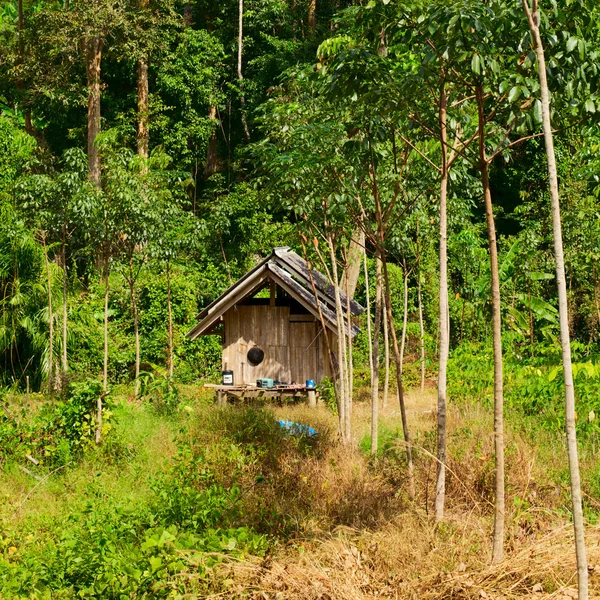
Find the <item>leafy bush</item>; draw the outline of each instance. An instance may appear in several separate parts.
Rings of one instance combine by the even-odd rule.
[[[10,458],[19,459],[29,453],[39,459],[43,466],[58,466],[66,464],[94,445],[97,419],[97,400],[103,393],[101,384],[96,379],[69,383],[65,399],[47,401],[32,418],[25,407],[17,414],[0,407],[0,460],[5,461]],[[103,401],[102,420],[102,435],[106,437],[112,428],[112,407],[107,396]]]
[[[180,400],[180,395],[178,389],[170,377],[166,376],[158,377],[152,372],[145,372],[140,375],[140,397],[148,401],[158,413],[165,414],[173,414],[179,406]]]
[[[565,427],[564,408],[564,385],[560,360],[560,349],[552,345],[537,344],[532,350],[530,356],[510,348],[504,354],[505,397],[508,415],[513,417],[516,423],[527,424],[534,429],[540,427],[562,433]],[[493,365],[491,349],[472,344],[459,347],[452,354],[449,364],[448,379],[451,397],[455,401],[473,400],[491,407],[493,400]],[[600,434],[600,359],[592,353],[592,349],[578,343],[573,343],[573,371],[576,395],[577,431],[582,438]]]

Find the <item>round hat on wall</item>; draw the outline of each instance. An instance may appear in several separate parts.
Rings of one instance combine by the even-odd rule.
[[[247,357],[248,361],[251,366],[257,366],[263,362],[264,358],[264,352],[258,345],[254,345],[247,353]]]

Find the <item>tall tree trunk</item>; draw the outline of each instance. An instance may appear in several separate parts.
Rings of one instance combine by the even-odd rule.
[[[438,377],[437,423],[437,472],[435,506],[435,518],[439,523],[444,517],[446,470],[446,453],[447,445],[446,426],[447,386],[447,365],[449,353],[449,341],[450,337],[449,324],[447,317],[448,311],[447,238],[447,200],[448,178],[447,125],[447,100],[444,83],[441,87],[439,107],[440,141],[442,159],[440,189],[440,222],[439,237],[440,241],[439,252],[439,319],[440,341]]]
[[[239,0],[238,41],[237,72],[240,92],[241,112],[241,118],[245,136],[247,141],[250,141],[250,133],[247,122],[246,115],[246,102],[244,92],[242,62],[243,48],[243,24],[244,4],[244,0]]]
[[[68,280],[67,277],[66,241],[66,223],[63,223],[62,236],[62,253],[63,279],[63,295],[62,302],[63,306],[62,333],[63,340],[62,357],[62,371],[63,377],[66,376],[68,369],[68,353],[67,344],[68,322],[67,289]]]
[[[129,275],[128,280],[130,291],[133,319],[135,347],[135,372],[134,393],[134,397],[138,397],[139,389],[140,361],[140,345],[139,332],[138,313],[137,300],[135,286],[135,279],[133,267],[133,260],[130,256],[129,263]]]
[[[49,341],[48,364],[48,391],[52,392],[54,385],[53,376],[54,354],[54,321],[52,297],[51,277],[51,273],[46,242],[46,236],[45,232],[42,232],[42,240],[44,255],[46,269],[47,281],[48,308],[49,318]]]
[[[108,363],[109,355],[108,324],[109,302],[109,298],[110,286],[109,282],[110,270],[110,258],[107,250],[105,250],[104,257],[104,285],[105,283],[104,306],[103,333],[104,350],[103,363],[103,390],[106,394],[108,387]]]
[[[309,277],[318,312],[321,325],[321,330],[324,337],[325,347],[327,354],[332,378],[335,378],[336,368],[333,352],[331,346],[327,328],[321,307],[318,292],[314,281],[312,265],[308,259],[305,244],[306,239],[302,236],[302,243],[303,257],[307,265]],[[342,435],[342,425],[343,421],[342,416],[343,408],[340,400],[338,387],[334,385],[334,391],[338,412],[340,431]]]
[[[577,442],[576,435],[575,401],[570,340],[567,291],[565,271],[559,193],[556,162],[553,140],[550,107],[550,97],[547,80],[544,50],[539,29],[539,18],[537,0],[533,0],[533,9],[529,9],[528,0],[523,0],[523,6],[527,15],[537,59],[540,84],[542,111],[542,120],[548,167],[549,183],[551,198],[557,283],[559,302],[559,317],[565,391],[566,431],[571,489],[571,493],[578,579],[578,600],[588,600],[588,574],[585,541]]]
[[[377,452],[377,441],[375,437],[377,433],[377,413],[378,406],[377,393],[373,395],[374,384],[376,380],[374,357],[374,345],[372,336],[371,309],[370,289],[367,260],[366,247],[363,251],[363,269],[365,281],[366,317],[367,332],[368,354],[370,374],[372,410],[371,411],[371,453],[374,454]],[[375,406],[377,403],[377,409]]]
[[[382,404],[383,408],[387,407],[389,392],[390,368],[390,358],[389,335],[389,329],[387,316],[387,312],[385,309],[385,299],[382,295],[383,311],[383,330],[384,352],[384,377],[383,400]],[[378,268],[381,268],[381,262],[378,258]]]
[[[23,38],[24,20],[23,0],[18,0],[17,3],[18,29],[18,50],[20,58],[21,59],[24,53],[24,42]]]
[[[421,373],[420,389],[423,394],[425,387],[425,337],[422,302],[421,285],[421,274],[419,269],[417,283],[418,306],[419,316],[420,340],[420,351]]]
[[[217,107],[214,105],[210,105],[208,117],[211,122],[214,126],[211,136],[208,143],[204,170],[203,175],[206,179],[217,172],[218,164],[217,128]]]
[[[412,449],[407,419],[403,385],[402,362],[400,350],[398,343],[393,317],[391,300],[389,276],[385,251],[381,251],[381,255],[384,283],[385,305],[392,342],[396,366],[396,375],[398,391],[398,396],[402,421],[404,438],[406,446],[408,474],[409,488],[409,493],[412,499],[415,495],[414,482],[414,471],[413,464]]]
[[[400,355],[400,369],[403,373],[403,365],[406,341],[407,334],[408,312],[408,269],[405,261],[403,261],[403,323],[401,336]]]
[[[347,355],[348,385],[347,390],[348,398],[347,423],[346,425],[348,434],[351,435],[351,420],[353,397],[353,349],[352,326],[352,317],[350,305],[350,298],[351,298],[348,279],[346,279],[346,311],[347,333]]]
[[[348,298],[353,298],[355,293],[359,277],[362,257],[364,253],[365,241],[365,231],[361,228],[357,228],[353,233],[349,246],[347,256],[347,263],[343,272],[341,286],[349,294]]]
[[[137,111],[138,115],[137,138],[137,152],[140,157],[147,159],[149,154],[149,130],[148,126],[149,108],[149,93],[148,70],[148,60],[144,58],[137,61]]]
[[[88,93],[88,166],[90,179],[98,186],[100,186],[100,159],[98,149],[95,142],[100,129],[101,111],[100,97],[101,81],[101,67],[102,51],[104,43],[104,39],[99,36],[92,36],[84,40],[84,46],[86,61],[86,66]]]
[[[378,423],[379,401],[379,335],[381,327],[382,307],[382,282],[381,261],[376,256],[376,286],[375,309],[375,320],[372,334],[370,330],[371,316],[370,302],[368,286],[368,273],[366,255],[366,250],[365,248],[364,259],[365,280],[367,287],[368,323],[368,329],[370,356],[371,378],[371,400],[372,404],[371,427],[371,454],[374,455],[378,452]]]
[[[316,16],[317,0],[309,0],[308,9],[308,18],[307,20],[308,24],[308,28],[310,32],[314,32],[316,28]]]
[[[171,293],[171,266],[170,262],[167,262],[166,274],[167,276],[167,297],[168,319],[168,361],[169,377],[172,378],[174,373],[174,361],[173,328],[172,302]]]
[[[138,59],[136,68],[137,74],[137,114],[138,118],[137,131],[137,152],[140,157],[147,159],[149,154],[149,130],[148,126],[149,116],[149,92],[148,69],[148,54],[144,52],[144,56]],[[138,0],[138,6],[142,14],[146,8],[149,0]],[[139,34],[143,35],[142,30]]]
[[[334,289],[336,308],[337,339],[338,351],[338,379],[340,402],[344,414],[340,416],[340,422],[342,429],[342,443],[349,444],[351,440],[351,433],[350,428],[351,418],[348,394],[349,387],[345,338],[346,332],[344,326],[344,312],[340,294],[335,245],[332,235],[328,233],[327,238],[332,268],[332,276]]]
[[[484,198],[490,259],[492,304],[492,319],[494,374],[494,430],[495,452],[495,514],[492,556],[492,562],[498,562],[503,559],[505,521],[504,435],[503,430],[503,364],[501,308],[499,270],[497,244],[489,175],[489,164],[485,150],[485,132],[486,122],[484,110],[484,94],[482,86],[477,86],[476,95],[478,107],[478,134],[480,167]]]
[[[18,64],[21,65],[23,63],[25,54],[24,31],[24,17],[23,0],[18,0],[17,3],[18,51]],[[22,106],[25,125],[25,128],[28,134],[34,136],[43,145],[42,137],[37,134],[33,125],[29,108],[27,105]],[[16,87],[19,92],[24,92],[26,87],[25,83],[19,75],[16,82]]]

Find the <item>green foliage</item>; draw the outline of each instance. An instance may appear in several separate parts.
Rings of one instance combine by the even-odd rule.
[[[538,429],[545,429],[558,433],[565,432],[564,406],[564,385],[560,363],[560,351],[557,346],[539,344],[525,351],[533,350],[531,357],[514,351],[506,353],[505,365],[505,395],[509,417],[516,425],[530,428],[533,433]],[[480,345],[465,345],[453,351],[449,364],[448,378],[451,398],[458,402],[477,401],[491,407],[493,392],[493,374],[491,350]],[[600,432],[598,417],[600,413],[600,369],[595,349],[578,343],[573,343],[574,358],[573,369],[576,397],[577,431],[581,439],[597,439]]]
[[[17,406],[11,410],[6,405],[7,399],[3,401],[4,408],[0,412],[0,461],[21,461],[27,453],[37,457],[43,468],[61,466],[79,458],[88,450],[95,447],[95,436],[97,425],[97,400],[103,393],[101,384],[96,379],[70,383],[64,399],[46,401],[32,418],[24,406],[20,411]],[[112,406],[109,399],[104,398],[102,413],[102,436],[108,436],[112,428]]]
[[[145,372],[140,375],[140,389],[139,394],[141,398],[151,403],[155,410],[160,413],[171,414],[179,408],[180,398],[179,391],[169,376],[164,376],[157,378],[153,372]]]
[[[329,378],[324,378],[321,382],[318,387],[319,395],[321,401],[333,415],[338,415],[338,410],[335,389],[335,383]]]

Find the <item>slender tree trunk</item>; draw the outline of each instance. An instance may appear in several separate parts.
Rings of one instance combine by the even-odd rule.
[[[417,288],[419,319],[420,335],[420,350],[421,372],[420,390],[423,393],[425,389],[425,336],[423,314],[421,287],[421,274],[419,269],[418,275]]]
[[[537,9],[537,0],[533,0],[533,10],[529,9],[528,0],[523,0],[523,6],[527,15],[537,59],[540,84],[542,111],[542,120],[548,167],[549,183],[552,205],[552,213],[557,282],[559,302],[559,317],[565,391],[566,432],[571,486],[571,492],[578,578],[578,600],[588,600],[588,575],[586,551],[584,534],[585,530],[582,507],[581,488],[576,433],[575,400],[570,341],[567,289],[565,271],[559,193],[556,162],[553,140],[550,107],[550,96],[548,88],[544,50],[539,29],[539,15]]]
[[[174,356],[173,333],[172,297],[171,296],[171,266],[170,262],[167,262],[167,267],[166,271],[167,277],[167,297],[168,319],[168,361],[169,377],[172,378],[174,374]]]
[[[137,132],[137,152],[140,157],[147,159],[149,154],[149,130],[148,126],[149,118],[149,92],[148,69],[148,52],[138,59],[136,68],[137,72],[137,113],[138,117]],[[142,15],[148,5],[148,0],[138,0],[138,6]],[[144,31],[139,31],[142,36]]]
[[[327,238],[332,266],[332,273],[336,307],[336,312],[338,355],[338,380],[340,400],[344,415],[340,415],[340,419],[342,428],[342,440],[344,444],[349,444],[351,440],[351,434],[350,427],[351,419],[348,395],[349,388],[346,349],[344,321],[344,312],[341,299],[334,241],[330,233]]]
[[[18,49],[20,58],[21,60],[24,53],[24,42],[23,38],[24,20],[23,0],[18,0],[17,3],[18,29]]]
[[[63,222],[62,241],[62,255],[63,277],[63,294],[62,302],[63,306],[62,333],[63,340],[62,357],[62,367],[63,377],[67,374],[68,368],[68,353],[67,344],[68,322],[67,290],[67,282],[68,284],[67,273],[66,246],[66,224]]]
[[[363,251],[363,269],[365,281],[366,316],[368,347],[368,357],[369,361],[372,402],[371,419],[371,453],[374,454],[377,452],[377,442],[375,438],[377,431],[377,426],[376,422],[377,416],[377,409],[374,404],[378,405],[377,394],[373,394],[374,384],[376,380],[374,357],[374,345],[372,335],[371,310],[370,290],[367,260],[366,247]]]
[[[51,273],[46,242],[46,236],[44,231],[42,234],[42,240],[46,270],[47,280],[48,307],[49,319],[49,341],[48,364],[48,391],[51,392],[54,386],[53,377],[54,353],[54,320],[52,298]]]
[[[245,136],[247,141],[250,141],[250,133],[247,122],[246,115],[246,102],[244,92],[242,62],[243,48],[243,24],[244,4],[244,0],[239,0],[238,4],[239,8],[238,43],[237,72],[240,92],[241,112],[241,118]]]
[[[18,61],[19,67],[23,63],[25,54],[24,31],[24,17],[23,0],[17,0],[17,14],[18,18],[17,22],[18,40]],[[38,135],[32,123],[31,113],[29,108],[24,101],[22,106],[24,119],[25,128],[28,134],[34,136],[40,144],[45,145],[42,137]],[[26,88],[26,83],[18,76],[16,83],[16,87],[19,92],[24,93]]]
[[[348,279],[346,279],[346,310],[347,332],[347,357],[348,379],[348,399],[347,422],[346,426],[348,434],[351,435],[351,420],[353,397],[353,350],[352,327],[352,318],[350,304],[350,298],[351,298]]]
[[[485,147],[485,131],[486,121],[484,111],[484,94],[482,86],[477,86],[476,91],[478,108],[479,150],[480,168],[483,188],[490,258],[491,280],[494,372],[494,430],[495,452],[495,516],[492,558],[492,562],[498,562],[503,559],[505,520],[504,434],[503,429],[503,365],[501,307],[499,270],[496,234],[492,200],[489,179],[489,163],[486,156]]]
[[[381,261],[377,258],[375,310],[375,319],[373,332],[370,331],[371,317],[370,300],[368,286],[368,273],[366,255],[366,250],[365,248],[364,261],[365,278],[367,289],[368,321],[368,329],[370,356],[371,378],[371,398],[372,404],[371,427],[371,454],[374,455],[378,452],[378,423],[379,401],[379,335],[381,327],[382,307],[382,284]]]
[[[137,300],[135,286],[135,278],[133,270],[133,260],[130,256],[129,263],[129,274],[128,281],[130,289],[132,308],[134,330],[135,350],[135,372],[134,393],[134,397],[138,397],[139,389],[140,361],[140,347],[138,313]]]
[[[334,354],[331,347],[327,329],[321,306],[317,289],[314,280],[312,266],[308,259],[305,244],[305,237],[302,242],[303,257],[307,265],[310,281],[318,312],[329,362],[332,378],[335,378],[335,374],[336,368],[334,358]],[[343,421],[341,415],[343,411],[340,400],[338,388],[334,384],[334,394],[335,394],[339,420],[340,432],[342,432],[342,425]]]
[[[88,93],[88,166],[90,179],[98,186],[100,186],[100,159],[98,149],[95,143],[97,135],[100,131],[101,108],[100,99],[101,77],[101,62],[104,39],[99,36],[92,36],[84,40],[84,47],[86,59],[86,66]]]
[[[148,70],[148,61],[146,57],[137,61],[137,111],[138,115],[137,138],[137,152],[140,157],[147,159],[149,155],[149,129],[148,125],[149,109],[149,93]]]
[[[104,394],[100,394],[97,399],[97,419],[95,437],[95,442],[98,446],[101,442],[102,437],[103,413],[103,400]]]
[[[349,294],[349,298],[353,298],[355,293],[359,277],[362,257],[364,253],[365,239],[365,231],[361,228],[357,228],[353,233],[349,246],[347,256],[347,262],[342,277],[342,288]]]
[[[387,315],[387,310],[385,310],[385,299],[382,295],[383,311],[383,330],[384,352],[384,377],[383,400],[382,404],[383,408],[387,407],[389,392],[390,368],[390,357],[389,334],[389,329]],[[381,261],[377,258],[377,267],[381,276]]]
[[[382,250],[381,255],[384,284],[385,304],[394,353],[396,366],[396,375],[398,391],[398,396],[400,407],[404,438],[406,446],[409,487],[409,493],[412,499],[415,495],[414,482],[414,474],[412,450],[406,412],[403,384],[402,365],[401,355],[396,333],[392,311],[389,277],[385,252]]]
[[[400,355],[401,362],[400,363],[400,369],[403,373],[403,365],[406,341],[407,334],[408,312],[408,271],[405,260],[403,266],[403,323],[401,336]]]
[[[449,353],[449,341],[450,337],[449,324],[447,317],[448,311],[447,238],[447,200],[448,180],[447,125],[447,99],[444,84],[442,84],[439,103],[440,145],[442,157],[442,162],[440,188],[440,222],[439,237],[440,241],[439,252],[439,314],[440,342],[439,357],[437,415],[437,472],[435,506],[435,518],[438,522],[444,519],[445,498],[447,438],[446,434],[447,380],[447,365]]]
[[[110,270],[110,259],[107,251],[105,251],[104,260],[104,282],[105,286],[104,303],[104,312],[103,333],[104,349],[103,372],[103,390],[106,394],[108,387],[108,367],[109,351],[108,328],[109,298],[110,286],[109,282]]]

